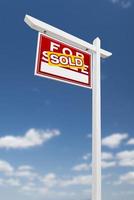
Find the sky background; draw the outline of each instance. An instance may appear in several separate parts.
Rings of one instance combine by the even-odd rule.
[[[92,43],[95,38],[99,36],[102,42],[102,48],[110,51],[113,53],[112,57],[102,61],[102,159],[103,177],[102,175],[103,188],[102,192],[103,200],[134,200],[134,131],[134,108],[133,104],[134,100],[134,64],[133,60],[134,32],[134,0],[70,0],[66,1],[62,0],[52,0],[48,1],[44,0],[33,1],[29,0],[18,1],[0,0],[0,67],[1,71],[0,76],[0,195],[2,200],[37,200],[41,200],[45,199],[50,200],[89,200],[91,195],[91,120],[91,105],[92,91],[87,89],[47,79],[34,76],[34,67],[36,51],[37,37],[37,32],[29,28],[24,22],[24,15],[28,14],[54,26]]]

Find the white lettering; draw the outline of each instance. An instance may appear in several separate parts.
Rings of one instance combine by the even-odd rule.
[[[75,60],[76,66],[80,67],[81,66],[82,68],[83,64],[83,63],[81,59],[77,58]]]
[[[84,69],[81,70],[81,72],[85,73],[83,74],[88,74],[88,65],[84,65]]]
[[[84,58],[84,55],[82,53],[78,52],[76,52],[76,56],[83,58]]]
[[[64,53],[62,54],[67,54],[72,55],[72,51],[68,48],[63,48],[62,52]]]
[[[64,65],[68,65],[68,58],[64,56],[60,56],[60,58],[59,59],[61,64]]]
[[[71,58],[70,57],[68,58],[69,62],[69,66],[76,66],[75,63],[73,63]]]
[[[44,61],[48,62],[48,55],[46,51],[43,51],[42,54],[43,54],[42,59]]]
[[[60,45],[53,42],[51,42],[50,47],[50,51],[59,50],[57,49],[61,46]]]
[[[52,54],[50,55],[51,63],[55,64],[59,64],[59,60],[57,55]]]

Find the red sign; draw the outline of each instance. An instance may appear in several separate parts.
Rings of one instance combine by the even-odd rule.
[[[57,80],[85,87],[91,88],[91,59],[92,55],[87,52],[71,46],[56,39],[54,39],[43,34],[39,33],[38,40],[37,51],[36,62],[35,71],[35,75],[36,75]]]

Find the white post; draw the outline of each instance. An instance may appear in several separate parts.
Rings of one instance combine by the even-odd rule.
[[[92,85],[92,200],[101,200],[101,78],[100,59],[101,59],[100,54],[100,50],[101,42],[99,38],[96,38],[93,42],[93,44],[96,48],[96,53],[93,54],[93,58]]]

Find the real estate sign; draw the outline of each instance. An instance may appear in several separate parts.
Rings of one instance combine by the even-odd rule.
[[[91,72],[92,54],[89,53],[85,51],[79,49],[68,44],[62,42],[56,39],[52,38],[51,37],[41,33],[39,33],[38,38],[37,51],[36,62],[35,71],[35,75],[36,75],[57,80],[85,87],[91,88]]]

